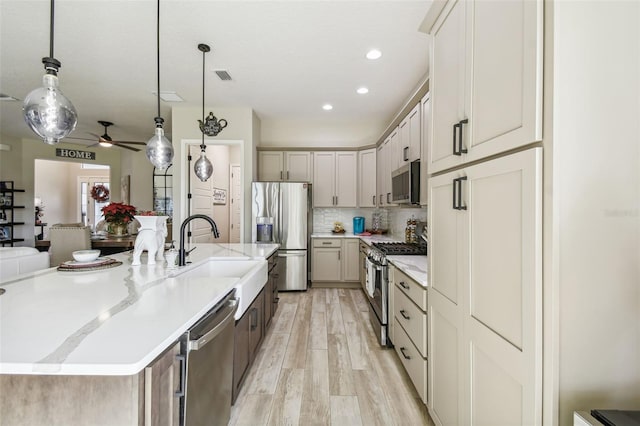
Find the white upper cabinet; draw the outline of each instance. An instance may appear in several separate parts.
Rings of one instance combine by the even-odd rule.
[[[432,135],[429,151],[429,173],[434,173],[468,162],[477,160],[540,140],[542,127],[542,1],[520,0],[501,2],[451,0],[445,7],[430,31],[433,37],[430,85],[432,100]]]
[[[430,136],[431,124],[431,102],[430,93],[427,93],[421,100],[421,147],[421,157],[420,180],[421,184],[420,189],[420,205],[428,205],[428,148]]]
[[[284,180],[284,160],[282,152],[274,151],[260,151],[258,155],[258,181],[280,181]]]
[[[307,182],[312,182],[313,174],[313,170],[312,153],[307,151],[260,151],[258,155],[258,180],[263,181],[284,181]]]
[[[312,182],[313,177],[312,168],[312,152],[292,151],[286,151],[284,154],[285,174],[284,172],[285,180],[297,182]]]
[[[399,167],[409,162],[420,160],[421,156],[421,103],[418,103],[402,121],[399,127],[399,141],[400,148]]]
[[[382,207],[386,204],[386,189],[384,177],[384,173],[386,165],[387,160],[385,157],[385,147],[388,143],[388,139],[381,144],[377,147],[376,152],[377,155],[376,160],[376,167],[377,165],[376,174],[376,190],[377,198],[376,200],[377,206]]]
[[[375,147],[370,149],[361,151],[358,152],[359,167],[358,180],[358,193],[359,207],[373,207],[377,206],[378,197],[376,195],[377,176],[376,173],[377,166],[376,161],[376,151]]]
[[[400,134],[400,130],[398,125],[392,132],[389,137],[389,155],[388,164],[389,184],[388,191],[390,194],[391,188],[390,184],[391,180],[391,173],[397,169],[401,166],[401,157]],[[390,197],[388,201],[391,201]]]
[[[357,152],[353,151],[349,151],[327,152],[322,151],[314,153],[314,167],[313,203],[314,207],[356,207],[357,203],[357,183],[358,171]]]

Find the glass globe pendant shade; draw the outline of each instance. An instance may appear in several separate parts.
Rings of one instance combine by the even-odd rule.
[[[210,160],[206,157],[204,149],[201,153],[200,158],[195,162],[194,167],[194,171],[197,177],[203,182],[204,182],[210,178],[213,172],[213,166]]]
[[[146,155],[149,160],[157,169],[164,170],[168,168],[171,165],[174,154],[174,150],[172,144],[164,135],[164,131],[162,127],[156,127],[154,136],[146,143]]]
[[[77,122],[77,113],[75,108],[71,102],[65,97],[58,87],[59,83],[58,78],[55,74],[48,73],[43,76],[43,87],[38,88],[29,93],[25,99],[23,106],[23,111],[25,120],[30,129],[36,133],[46,143],[51,145],[56,144],[63,138],[67,136],[75,129]]]

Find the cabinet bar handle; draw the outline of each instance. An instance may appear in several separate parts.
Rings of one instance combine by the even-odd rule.
[[[409,159],[409,147],[404,147],[403,150],[403,161],[408,161]]]
[[[463,147],[463,124],[468,124],[468,119],[464,119],[459,122],[459,132],[460,136],[459,137],[459,153],[461,153],[457,155],[461,155],[463,153],[468,153],[468,149]]]
[[[462,181],[466,181],[468,177],[464,176],[457,179],[458,183],[458,193],[457,202],[458,204],[457,209],[460,210],[467,210],[467,206],[466,205],[462,205]]]
[[[410,320],[410,316],[407,315],[405,310],[401,310],[399,311],[400,313],[403,317],[404,318],[408,320]]]
[[[339,251],[337,252],[338,256],[338,260],[341,260],[341,252]]]
[[[283,171],[280,171],[280,179],[283,180]]]
[[[403,281],[400,281],[399,284],[402,288],[409,290],[410,288],[410,286],[406,285],[407,284]]]
[[[180,378],[179,382],[180,386],[178,390],[174,393],[176,397],[183,397],[185,394],[186,371],[186,356],[183,354],[178,354],[175,358],[180,364]]]
[[[383,195],[381,193],[379,196],[379,205],[383,205],[383,198],[382,200]]]
[[[372,205],[375,205],[376,203],[376,197],[374,194],[372,197]]]
[[[460,125],[461,124],[457,123],[453,125],[453,155],[457,155],[458,156],[462,154],[457,150],[458,145],[457,142],[457,133],[458,135],[457,129]]]
[[[323,245],[328,245],[332,244],[332,242],[322,242]]]
[[[406,348],[405,347],[401,347],[400,350],[404,358],[408,360],[412,358],[405,353]]]
[[[391,193],[387,193],[386,195],[386,199],[388,200],[386,200],[387,204],[390,204],[390,197]]]
[[[289,171],[287,171],[286,174],[286,179],[289,180]]]
[[[452,208],[456,210],[458,210],[457,201],[457,193],[456,195],[457,188],[457,184],[458,180],[456,177],[454,180],[453,178],[452,191],[452,195],[453,193],[452,200]]]
[[[339,200],[338,196],[335,196],[336,201],[336,205],[338,205],[338,200]]]

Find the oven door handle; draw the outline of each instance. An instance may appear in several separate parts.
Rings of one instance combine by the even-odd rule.
[[[380,271],[383,269],[383,266],[378,263],[374,261],[370,258],[367,258],[369,262],[370,264],[371,262],[372,267],[377,270]]]

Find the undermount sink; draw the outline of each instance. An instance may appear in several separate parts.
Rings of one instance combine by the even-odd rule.
[[[235,315],[235,319],[240,319],[242,315],[250,305],[253,300],[267,282],[268,269],[266,260],[236,260],[228,258],[224,260],[210,259],[199,265],[176,271],[170,276],[177,279],[200,278],[210,278],[214,280],[218,277],[225,277],[238,278],[239,280],[235,287],[236,291],[236,296],[239,300],[238,309]]]

